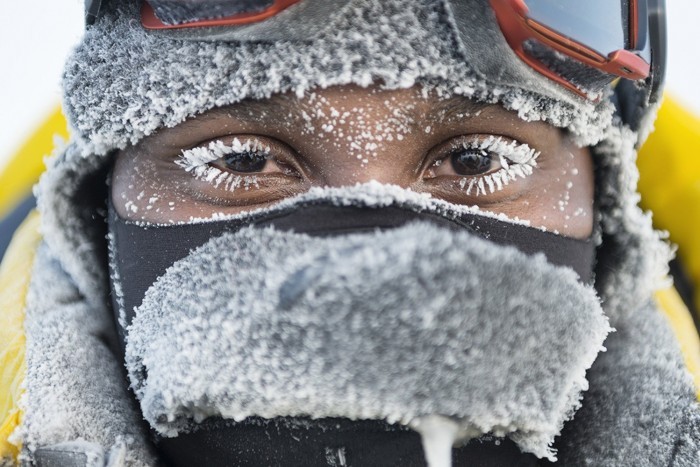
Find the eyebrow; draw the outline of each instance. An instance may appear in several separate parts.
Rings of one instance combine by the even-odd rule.
[[[250,99],[238,102],[227,106],[214,108],[204,114],[199,118],[208,120],[222,117],[231,118],[244,119],[248,120],[253,115],[265,113],[267,118],[274,121],[281,121],[286,118],[291,113],[301,117],[300,104],[296,97],[287,95],[279,95],[263,100],[256,100]]]
[[[460,118],[476,116],[483,110],[495,104],[484,102],[478,102],[463,96],[454,96],[447,99],[442,99],[430,110],[429,117],[441,120],[447,120],[453,118]]]

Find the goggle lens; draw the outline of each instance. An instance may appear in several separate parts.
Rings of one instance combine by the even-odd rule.
[[[525,0],[525,4],[528,10],[528,17],[539,24],[544,25],[571,39],[592,49],[605,57],[618,50],[632,48],[630,34],[625,33],[629,31],[630,13],[629,1],[613,2],[609,0]]]
[[[633,80],[648,79],[651,69],[651,53],[648,45],[649,17],[646,0],[542,0],[490,0],[507,41],[520,58],[539,72],[584,97],[599,95],[599,91],[606,81],[611,82],[617,77]],[[588,73],[575,63],[583,65],[599,73]]]

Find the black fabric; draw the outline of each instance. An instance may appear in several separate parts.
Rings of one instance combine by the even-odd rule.
[[[316,202],[283,210],[261,214],[252,218],[167,226],[146,226],[126,221],[118,216],[110,204],[108,221],[115,251],[112,266],[116,268],[121,281],[127,325],[133,320],[134,309],[140,305],[148,288],[173,264],[210,239],[249,225],[262,227],[273,226],[278,230],[299,232],[315,236],[327,236],[394,228],[416,221],[427,221],[452,229],[466,229],[497,244],[514,246],[527,254],[543,253],[552,264],[572,267],[584,282],[591,283],[595,257],[595,247],[590,240],[577,240],[526,226],[504,222],[490,217],[468,214],[455,218],[449,218],[430,212],[416,212],[406,208],[396,207],[373,208],[349,206],[342,207]],[[124,329],[119,327],[120,338],[124,344]],[[115,302],[114,311],[120,310]]]
[[[199,425],[190,433],[173,438],[160,438],[155,442],[167,465],[178,467],[200,465],[212,466],[254,467],[341,467],[425,467],[426,463],[420,437],[417,433],[404,426],[392,425],[382,421],[351,421],[346,419],[330,418],[313,420],[302,418],[281,418],[270,420],[250,418],[238,423],[217,418],[210,419]],[[486,437],[453,449],[452,453],[454,467],[527,467],[539,465],[539,461],[533,454],[523,454],[511,440]]]
[[[16,230],[28,215],[36,206],[36,200],[34,196],[30,194],[5,217],[0,220],[0,260],[2,259],[7,248]]]
[[[523,45],[524,50],[534,58],[543,64],[551,71],[577,87],[579,89],[589,94],[597,94],[603,92],[616,78],[616,76],[600,71],[563,54],[534,39],[526,41]]]

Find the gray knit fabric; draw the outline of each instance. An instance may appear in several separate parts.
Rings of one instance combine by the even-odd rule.
[[[604,99],[597,105],[573,95],[547,80],[521,62],[505,42],[486,1],[468,0],[480,23],[473,24],[474,42],[492,47],[492,60],[483,65],[490,78],[485,79],[472,68],[468,56],[480,54],[481,48],[464,50],[456,41],[456,32],[442,0],[388,1],[354,0],[349,7],[326,19],[331,25],[326,33],[311,41],[247,42],[204,42],[182,41],[147,33],[138,24],[138,9],[130,2],[122,2],[117,13],[109,14],[90,30],[66,66],[64,81],[65,95],[64,108],[86,155],[101,154],[137,141],[161,127],[172,127],[188,118],[212,108],[235,103],[247,98],[262,99],[281,92],[302,93],[313,88],[347,84],[367,86],[377,81],[389,89],[407,88],[419,83],[436,87],[443,93],[458,94],[484,101],[500,102],[529,120],[546,120],[557,126],[570,128],[587,145],[598,142],[612,118],[612,105]],[[511,85],[496,86],[499,75]],[[114,70],[119,70],[119,79],[115,79]]]
[[[606,342],[607,351],[599,356],[588,375],[590,388],[583,397],[581,409],[564,431],[558,446],[562,465],[607,467],[628,466],[650,467],[663,466],[691,467],[700,465],[700,418],[695,394],[686,369],[678,354],[678,346],[665,318],[652,303],[647,303],[618,324]]]
[[[102,453],[106,459],[110,453],[123,452],[123,462],[116,465],[149,465],[153,463],[141,417],[130,396],[126,379],[114,352],[115,334],[113,323],[104,306],[96,308],[87,303],[53,257],[46,245],[42,245],[37,254],[27,300],[25,324],[27,340],[26,357],[25,395],[22,400],[24,419],[18,435],[23,443],[22,462],[33,462],[36,449],[78,441],[83,444],[73,445],[70,449],[89,454],[86,458],[92,459]],[[56,450],[69,448],[57,446]]]

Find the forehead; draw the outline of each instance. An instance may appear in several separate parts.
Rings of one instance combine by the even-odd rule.
[[[458,119],[468,119],[480,116],[492,119],[504,119],[522,123],[515,113],[506,110],[499,105],[480,102],[461,96],[442,97],[433,92],[416,87],[396,90],[388,90],[375,86],[365,88],[353,85],[348,85],[315,90],[306,93],[301,97],[291,93],[276,95],[266,99],[248,100],[232,105],[211,110],[195,118],[198,123],[203,124],[219,119],[233,119],[263,122],[267,125],[277,125],[284,126],[301,124],[305,126],[325,123],[334,127],[346,125],[384,121],[399,126],[410,127],[432,122],[436,123]]]
[[[313,143],[365,152],[365,146],[408,144],[422,142],[426,136],[436,136],[450,132],[499,134],[514,137],[531,135],[534,139],[553,136],[554,127],[541,121],[525,122],[514,112],[506,110],[501,105],[479,102],[460,96],[438,96],[437,92],[418,87],[394,90],[383,89],[378,86],[364,87],[345,85],[313,90],[299,97],[295,93],[278,94],[266,99],[248,100],[227,106],[215,108],[190,119],[172,128],[162,129],[141,142],[149,146],[163,146],[178,150],[206,137],[216,138],[224,134],[238,134],[267,135],[301,145]]]

